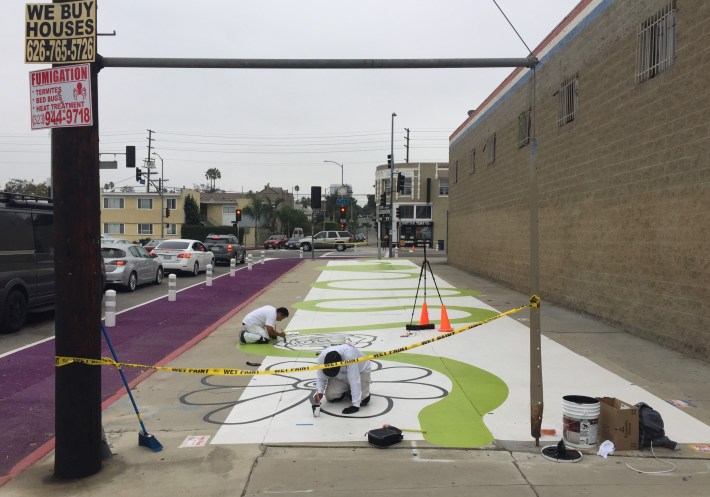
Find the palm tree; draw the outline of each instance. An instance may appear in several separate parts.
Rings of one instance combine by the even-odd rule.
[[[211,192],[214,192],[216,188],[216,180],[221,178],[221,172],[216,168],[209,168],[205,174],[205,178],[210,181]]]

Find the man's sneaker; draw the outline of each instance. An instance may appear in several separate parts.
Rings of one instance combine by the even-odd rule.
[[[370,402],[371,396],[369,395],[361,401],[361,406],[365,406],[366,405]]]

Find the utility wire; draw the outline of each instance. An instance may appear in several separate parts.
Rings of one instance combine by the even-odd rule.
[[[498,4],[496,0],[492,0],[501,13],[513,30],[523,44],[527,49],[529,54],[532,54],[532,51],[528,46],[524,40],[515,27]]]

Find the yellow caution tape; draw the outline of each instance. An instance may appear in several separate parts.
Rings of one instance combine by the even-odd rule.
[[[533,308],[540,308],[541,298],[537,295],[532,295],[530,298],[530,307]]]
[[[457,334],[488,323],[497,319],[517,313],[527,308],[534,307],[533,298],[537,298],[536,303],[539,307],[539,297],[533,296],[530,305],[520,306],[465,327],[460,328],[453,331],[444,333],[432,338],[393,350],[377,353],[351,360],[334,363],[313,365],[301,367],[275,370],[245,370],[226,368],[185,368],[157,366],[118,362],[110,358],[93,359],[59,356],[55,356],[55,366],[59,367],[74,363],[78,363],[95,366],[109,365],[119,369],[127,367],[141,369],[203,375],[222,376],[244,376],[286,374],[312,371],[334,367],[341,367],[369,360],[382,358],[423,346],[436,341],[444,339]]]

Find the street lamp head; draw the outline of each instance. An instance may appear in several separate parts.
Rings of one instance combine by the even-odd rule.
[[[392,117],[396,117],[397,115],[394,111],[392,114]]]

